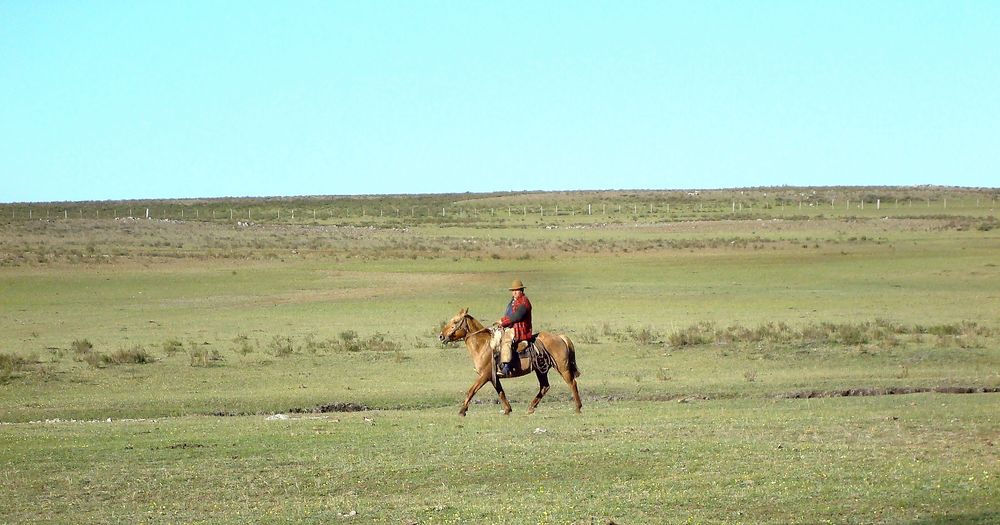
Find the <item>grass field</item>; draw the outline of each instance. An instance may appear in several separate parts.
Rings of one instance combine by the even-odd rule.
[[[684,193],[614,192],[170,202],[178,217],[122,220],[119,210],[164,207],[164,203],[64,203],[0,207],[0,313],[0,521],[14,523],[995,523],[1000,521],[1000,267],[1000,237],[992,190],[823,188]],[[537,328],[567,333],[577,345],[583,415],[574,416],[568,391],[558,379],[534,416],[524,413],[538,386],[529,378],[504,382],[515,413],[504,418],[489,386],[480,392],[466,419],[456,413],[474,374],[463,345],[437,343],[442,323],[464,307],[487,324],[501,315],[513,277],[526,281]],[[239,206],[256,221],[224,213]],[[513,214],[533,205],[538,216]]]

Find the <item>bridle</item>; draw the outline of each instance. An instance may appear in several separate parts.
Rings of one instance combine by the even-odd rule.
[[[465,334],[464,339],[475,333],[481,332],[488,329],[484,328],[475,332],[471,332],[471,328],[469,324],[469,319],[472,317],[467,314],[464,314],[461,319],[448,333],[443,335],[443,341],[448,342],[456,341],[455,333],[464,328]]]

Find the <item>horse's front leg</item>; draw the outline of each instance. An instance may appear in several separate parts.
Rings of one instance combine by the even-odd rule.
[[[486,383],[490,381],[490,375],[480,375],[467,392],[467,396],[462,407],[459,412],[459,416],[465,416],[471,401],[474,396]]]
[[[543,374],[536,371],[536,376],[539,383],[539,390],[535,397],[530,404],[528,410],[528,414],[534,413],[535,409],[550,387],[549,383],[547,379],[547,374]]]

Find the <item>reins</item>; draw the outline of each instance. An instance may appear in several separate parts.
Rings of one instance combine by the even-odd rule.
[[[449,339],[454,340],[454,334],[458,331],[464,327],[466,334],[462,339],[465,339],[472,335],[489,330],[489,328],[485,327],[481,329],[474,332],[470,332],[469,319],[472,317],[467,314],[462,317],[461,323],[457,325],[449,332],[448,337]]]

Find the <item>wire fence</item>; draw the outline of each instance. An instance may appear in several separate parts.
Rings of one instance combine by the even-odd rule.
[[[988,195],[974,198],[929,197],[920,199],[832,197],[828,199],[737,199],[678,202],[616,202],[513,205],[483,207],[467,204],[388,206],[345,205],[341,206],[320,205],[314,206],[246,205],[238,206],[161,204],[157,205],[13,204],[0,206],[0,217],[12,220],[70,220],[74,219],[208,221],[302,223],[344,220],[359,221],[399,220],[498,221],[535,218],[622,219],[654,219],[665,220],[704,217],[735,217],[807,215],[841,215],[883,213],[959,213],[977,210],[992,213],[996,208],[997,197]]]

